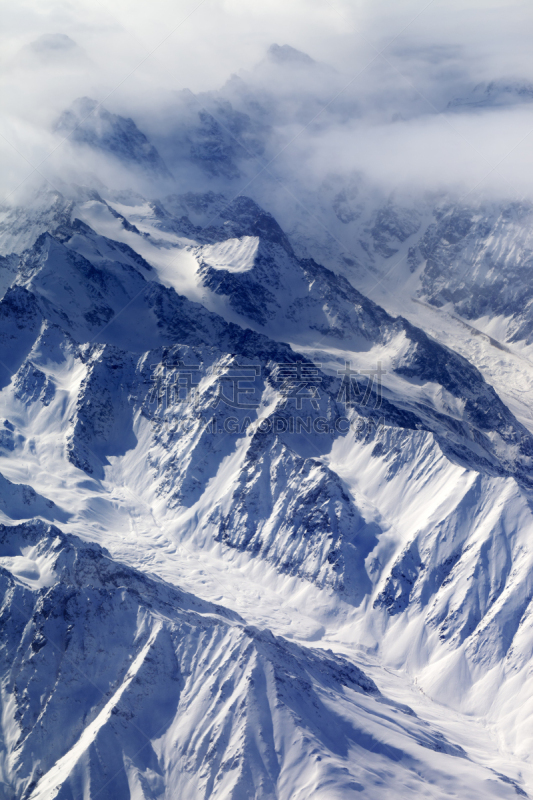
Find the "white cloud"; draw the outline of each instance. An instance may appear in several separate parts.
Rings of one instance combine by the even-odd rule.
[[[176,91],[186,87],[196,92],[220,88],[232,73],[240,72],[260,89],[270,88],[287,117],[272,141],[272,154],[294,135],[296,139],[275,163],[277,171],[302,169],[318,179],[330,169],[363,169],[381,184],[413,183],[418,186],[444,184],[471,186],[484,181],[496,191],[530,192],[526,176],[529,169],[533,104],[487,111],[442,113],[450,99],[467,94],[477,82],[508,76],[533,82],[528,36],[533,14],[531,4],[516,1],[402,0],[266,0],[260,4],[242,0],[153,0],[149,3],[114,0],[3,2],[4,25],[0,34],[0,78],[5,114],[0,131],[1,178],[7,192],[28,173],[28,161],[52,172],[69,159],[67,146],[58,148],[51,158],[46,156],[58,143],[50,132],[54,118],[79,95],[92,95],[118,113],[134,116],[149,131],[170,130]],[[272,42],[289,44],[308,53],[316,60],[331,64],[338,73],[285,75],[275,70],[252,73]],[[27,48],[38,36],[59,34],[76,42],[80,51],[46,59]],[[302,134],[302,126],[327,104],[326,108]]]

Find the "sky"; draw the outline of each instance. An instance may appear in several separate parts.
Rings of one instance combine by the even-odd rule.
[[[465,192],[481,185],[494,192],[522,196],[531,194],[528,171],[533,165],[533,103],[513,103],[484,110],[447,111],[448,101],[468,95],[479,82],[501,80],[533,85],[533,63],[530,57],[533,9],[530,2],[459,0],[268,0],[153,0],[149,3],[127,0],[2,0],[0,34],[0,84],[3,112],[0,128],[0,179],[6,196],[34,168],[54,170],[73,157],[52,131],[55,119],[77,96],[90,95],[117,113],[132,117],[153,131],[171,112],[176,91],[187,88],[196,93],[219,89],[235,73],[261,88],[270,80],[269,91],[292,104],[297,94],[316,94],[316,106],[310,117],[281,121],[278,142],[292,142],[278,162],[279,169],[297,168],[319,180],[330,171],[362,170],[383,187],[405,184],[431,189],[447,184]],[[284,77],[255,69],[272,43],[288,44],[333,69],[316,83],[316,74]],[[59,53],[39,46],[39,37],[59,34],[76,44]],[[341,103],[358,113],[339,113]],[[317,108],[325,108],[314,121]]]

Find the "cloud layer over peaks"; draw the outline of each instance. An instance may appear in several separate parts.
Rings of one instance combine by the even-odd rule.
[[[330,174],[358,171],[387,192],[399,187],[426,191],[452,188],[466,196],[481,190],[508,196],[528,196],[533,122],[533,75],[527,37],[533,15],[530,4],[519,2],[393,2],[296,0],[290,4],[275,0],[257,4],[236,0],[173,3],[161,0],[146,4],[113,0],[104,6],[88,2],[5,2],[5,24],[0,35],[0,72],[5,112],[1,125],[0,170],[4,197],[24,182],[95,177],[125,184],[140,180],[136,170],[124,170],[124,160],[110,142],[118,131],[152,157],[154,189],[171,174],[189,188],[231,181],[234,188],[282,178],[316,186]],[[94,102],[87,114],[72,121],[83,96]]]

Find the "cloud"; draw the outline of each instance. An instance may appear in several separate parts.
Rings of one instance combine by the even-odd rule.
[[[197,169],[179,161],[191,157],[190,137],[199,134],[206,153],[212,144],[205,126],[217,126],[245,186],[251,179],[255,188],[271,175],[317,186],[329,172],[360,170],[385,191],[401,185],[426,190],[444,186],[465,193],[479,187],[501,194],[532,194],[528,185],[533,105],[520,101],[476,107],[468,102],[477,85],[497,80],[533,83],[528,36],[533,14],[530,3],[444,0],[372,0],[266,0],[260,4],[242,0],[153,0],[150,4],[130,1],[4,0],[4,24],[0,37],[0,88],[5,102],[0,130],[0,180],[6,195],[36,167],[51,179],[76,173],[76,152],[52,130],[59,115],[79,97],[88,96],[104,103],[111,113],[133,118],[159,149],[181,181],[227,181],[232,169],[200,178],[201,155],[195,154]],[[93,161],[86,153],[83,173],[95,169],[101,177],[109,170],[101,153]],[[287,45],[308,55],[312,61],[293,59],[285,48],[266,55],[271,44]],[[204,108],[216,122],[198,121]],[[451,111],[447,105],[457,97],[463,100]],[[116,167],[122,181],[128,177]]]

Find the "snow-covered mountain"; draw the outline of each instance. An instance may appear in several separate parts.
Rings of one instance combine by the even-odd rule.
[[[441,782],[450,790],[474,798],[473,782],[483,784],[487,797],[513,797],[518,788],[510,778],[471,761],[465,751],[418,717],[412,709],[389,698],[353,663],[328,651],[303,647],[246,624],[238,615],[115,562],[106,550],[38,521],[0,528],[2,603],[3,789],[5,797],[74,798],[81,796],[122,797],[200,796],[219,797],[345,797],[358,792],[374,798],[390,791],[424,791],[428,783]],[[397,765],[393,773],[382,769],[387,762]],[[368,776],[380,785],[372,789]]]
[[[131,118],[124,118],[110,112],[91,98],[83,97],[75,101],[70,109],[65,110],[56,123],[55,130],[77,145],[111,155],[131,169],[148,171],[162,178],[170,177],[169,171],[157,150],[139,129]]]
[[[270,148],[295,91],[302,104],[293,113],[304,116],[338,78],[335,71],[288,47],[273,46],[248,83],[235,78],[217,97],[178,96],[179,124],[157,142],[135,123],[83,98],[63,114],[56,128],[81,156],[89,151],[140,174],[153,191],[61,182],[0,210],[0,576],[2,580],[0,781],[6,798],[266,798],[503,797],[533,796],[531,677],[533,423],[527,405],[533,386],[530,364],[529,207],[526,203],[458,203],[451,195],[386,196],[357,173],[332,176],[308,195],[305,210],[273,189],[270,181],[236,192],[237,178]],[[267,92],[269,76],[280,69],[293,75],[282,100]],[[172,180],[181,159],[202,189]],[[308,96],[298,90],[299,75],[316,73],[316,90]]]

